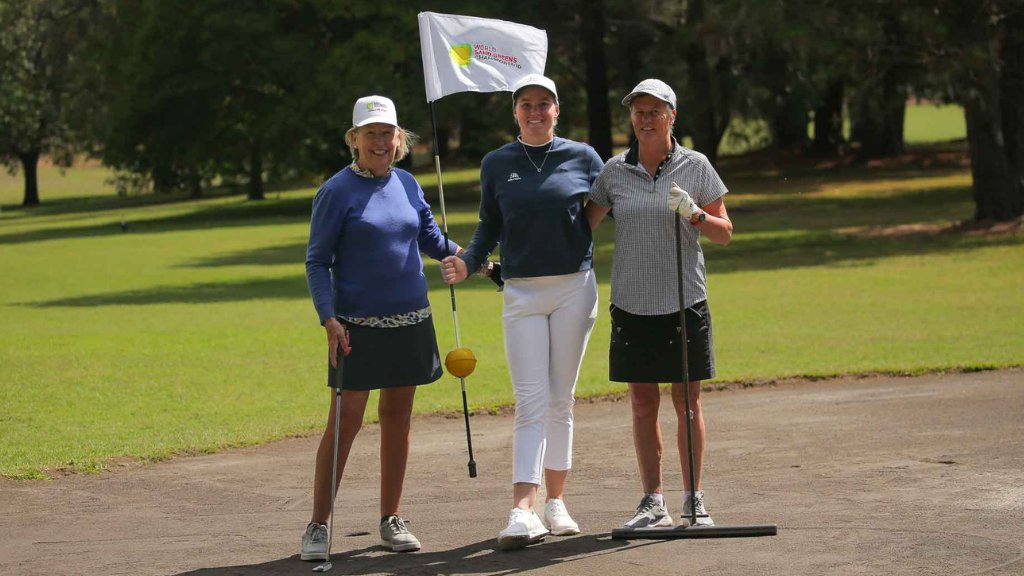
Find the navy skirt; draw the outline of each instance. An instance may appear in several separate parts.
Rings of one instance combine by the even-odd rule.
[[[609,356],[609,380],[619,382],[644,383],[671,383],[683,381],[681,336],[678,313],[659,315],[637,315],[629,313],[611,305],[611,334]],[[706,301],[702,301],[687,309],[685,314],[688,345],[688,378],[690,382],[710,379],[715,376],[715,363],[710,311]]]
[[[328,364],[328,386],[336,386],[340,377],[340,388],[347,390],[373,390],[385,388],[422,385],[438,380],[443,373],[431,317],[414,325],[397,327],[379,328],[348,324],[339,319],[349,332],[351,353],[342,360],[340,373]]]

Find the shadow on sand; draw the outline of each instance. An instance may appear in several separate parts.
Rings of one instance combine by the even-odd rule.
[[[395,575],[440,576],[450,574],[517,574],[545,567],[555,569],[558,565],[589,557],[612,553],[625,548],[655,544],[653,542],[638,544],[612,539],[608,533],[567,538],[549,538],[543,543],[512,552],[504,552],[496,549],[494,540],[490,539],[449,550],[408,554],[392,554],[377,546],[331,553],[333,568],[328,574],[362,575],[378,574]],[[319,562],[303,562],[296,555],[260,564],[207,568],[182,573],[178,576],[244,576],[267,575],[308,575]]]

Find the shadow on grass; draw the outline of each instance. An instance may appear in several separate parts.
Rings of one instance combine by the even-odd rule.
[[[307,244],[303,242],[279,246],[273,246],[212,256],[177,265],[178,268],[199,268],[256,265],[303,265],[306,255]]]
[[[43,201],[41,205],[28,207],[17,204],[4,204],[1,209],[6,218],[16,221],[39,216],[73,215],[80,214],[98,214],[158,206],[181,204],[201,205],[206,202],[234,197],[240,201],[246,198],[246,193],[235,190],[215,190],[206,193],[202,198],[195,199],[184,193],[139,195],[123,197],[113,194],[90,196],[79,196]],[[480,187],[478,181],[445,183],[446,203],[475,203],[479,201]],[[308,194],[318,188],[319,184],[300,184],[268,188],[265,192],[266,200],[258,202],[272,202],[286,200],[293,194],[301,194],[308,199]],[[427,183],[422,186],[426,199],[435,206],[438,200],[437,187],[434,175],[430,174],[417,174],[418,181]]]
[[[221,254],[195,260],[177,265],[178,268],[200,268],[261,265],[267,266],[284,265],[304,265],[307,246],[305,242],[276,246],[271,246],[250,250]],[[452,225],[449,228],[451,238],[461,244],[466,244],[471,236],[474,229],[475,224]],[[425,262],[430,258],[424,257]]]
[[[150,219],[128,220],[124,229],[120,221],[81,227],[53,227],[0,236],[0,244],[15,244],[48,240],[130,234],[162,233],[171,230],[184,230],[207,229],[217,227],[248,226],[277,223],[287,223],[308,220],[311,212],[311,200],[305,197],[300,198],[200,207],[192,212]]]
[[[841,227],[894,225],[947,219],[963,206],[965,219],[973,208],[970,189],[961,187],[944,187],[902,192],[892,197],[862,196],[856,197],[810,197],[793,200],[776,200],[768,199],[729,207],[726,196],[727,208],[736,228],[736,233],[820,230],[826,230]]]
[[[310,221],[312,203],[309,197],[276,200],[248,201],[238,204],[220,205],[210,207],[200,206],[190,213],[147,219],[129,220],[125,222],[115,221],[87,226],[71,227],[56,226],[10,234],[0,234],[0,244],[17,244],[51,240],[132,234],[133,235],[159,233],[180,230],[190,230],[276,224],[289,224]],[[447,205],[448,211],[476,209],[476,205],[463,207]],[[466,235],[467,241],[472,232],[471,228]],[[439,209],[436,218],[440,221]]]
[[[820,191],[824,187],[837,187],[857,182],[866,184],[883,181],[902,182],[925,178],[933,179],[959,176],[964,174],[964,170],[959,168],[927,169],[916,169],[869,171],[862,169],[839,169],[830,171],[812,170],[804,170],[761,173],[750,170],[745,170],[732,174],[723,171],[723,178],[731,192],[772,195],[776,194],[807,194]]]
[[[277,278],[215,283],[204,283],[176,286],[158,286],[148,289],[96,294],[34,302],[21,302],[16,305],[35,308],[112,306],[131,305],[137,306],[180,303],[195,304],[275,299],[297,299],[306,300],[310,298],[304,274]],[[456,287],[458,292],[466,290],[491,292],[495,291],[494,283],[484,278],[475,278]],[[436,266],[425,267],[428,289],[448,290]]]
[[[283,278],[249,280],[240,282],[205,283],[182,286],[160,286],[149,289],[90,295],[39,302],[23,302],[18,305],[41,308],[62,307],[86,307],[112,305],[147,305],[173,303],[199,304],[221,302],[236,302],[266,299],[309,299],[309,294],[304,276],[290,276]]]
[[[714,274],[759,270],[771,270],[815,266],[863,265],[873,260],[913,255],[953,254],[983,247],[1017,245],[1024,244],[1024,238],[1019,235],[967,236],[956,234],[928,234],[905,237],[876,237],[864,238],[829,230],[796,232],[790,235],[770,236],[737,234],[729,246],[707,245],[703,247],[709,271]],[[611,268],[613,242],[600,242],[598,246],[597,266],[600,272]],[[602,281],[611,274],[601,274]]]
[[[496,551],[493,539],[448,550],[434,552],[425,551],[409,554],[392,554],[377,546],[331,553],[332,573],[358,575],[380,574],[398,576],[414,575],[421,576],[440,576],[448,574],[516,574],[542,569],[556,573],[560,566],[580,559],[591,559],[627,548],[656,545],[656,543],[633,544],[622,540],[613,540],[607,534],[598,536],[582,536],[570,538],[548,538],[546,542],[513,552]],[[258,564],[208,568],[181,573],[177,576],[206,576],[307,575],[318,562],[303,562],[296,556]]]
[[[853,182],[899,181],[960,175],[969,171],[970,167],[965,140],[910,146],[902,156],[872,161],[865,164],[854,161],[855,154],[851,153],[842,158],[826,157],[816,159],[810,156],[794,155],[790,152],[769,149],[738,156],[724,156],[719,160],[718,171],[732,191],[747,193],[810,193],[824,184],[847,184]],[[785,188],[775,189],[780,182],[784,183]]]
[[[924,235],[907,238],[861,238],[829,231],[796,234],[782,237],[737,237],[729,248],[709,246],[706,251],[709,270],[715,274],[756,270],[770,270],[811,266],[865,265],[872,260],[910,255],[949,254],[989,246],[1020,245],[1024,240],[1020,235],[980,236],[964,236],[949,234]],[[161,286],[150,289],[91,295],[37,302],[22,302],[21,306],[45,308],[56,307],[84,307],[114,305],[147,305],[171,303],[191,303],[234,302],[265,299],[309,299],[305,277],[301,274],[282,278],[249,280],[240,282],[204,283],[185,286]],[[596,266],[601,283],[610,280],[612,244],[599,239]],[[495,287],[489,279],[474,277],[456,287],[457,292],[471,291],[495,292]],[[446,290],[436,266],[428,265],[425,269],[429,290]]]

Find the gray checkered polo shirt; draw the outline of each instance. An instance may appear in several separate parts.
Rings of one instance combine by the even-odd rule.
[[[631,149],[609,160],[592,187],[589,198],[600,206],[612,209],[615,226],[615,242],[612,270],[611,303],[624,311],[639,315],[661,315],[679,311],[674,213],[667,206],[669,192],[674,182],[688,192],[698,206],[705,206],[729,192],[720,177],[703,154],[676,144],[652,178],[638,161],[635,142]],[[684,220],[681,227],[682,235],[685,306],[689,307],[707,298],[704,256],[699,243],[700,230]]]

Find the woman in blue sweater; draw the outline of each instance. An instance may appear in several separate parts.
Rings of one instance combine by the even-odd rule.
[[[358,99],[353,110],[353,126],[345,135],[354,161],[324,183],[314,199],[306,263],[307,282],[319,320],[326,332],[329,356],[328,383],[336,377],[339,350],[346,356],[343,369],[342,404],[337,477],[341,479],[353,441],[361,425],[370,390],[380,389],[378,412],[381,430],[381,519],[379,527],[382,544],[396,552],[417,551],[421,545],[398,514],[408,458],[410,421],[416,386],[439,380],[442,372],[428,300],[421,251],[438,260],[461,251],[455,243],[446,243],[412,174],[392,166],[409,153],[412,135],[399,127],[393,101],[380,95]],[[326,428],[317,451],[312,518],[302,538],[301,555],[302,560],[328,560],[327,523],[331,508],[335,405],[333,401]]]
[[[481,164],[481,199],[479,223],[469,247],[461,257],[445,258],[443,266],[446,282],[460,282],[483,265],[498,243],[501,247],[501,276],[505,279],[503,318],[505,349],[516,402],[513,448],[513,507],[506,527],[498,535],[500,549],[520,548],[549,534],[566,535],[579,533],[579,527],[567,511],[562,497],[572,458],[574,388],[586,345],[597,315],[597,291],[592,265],[592,232],[583,214],[583,204],[604,163],[590,146],[554,136],[559,109],[555,83],[541,75],[528,75],[513,88],[513,112],[521,132],[517,140],[487,154]],[[542,520],[533,510],[543,475],[547,499]]]

